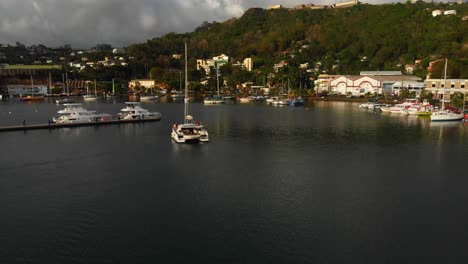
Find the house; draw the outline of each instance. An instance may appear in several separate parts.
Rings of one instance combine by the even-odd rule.
[[[283,60],[282,61],[278,62],[280,63],[274,64],[274,72],[277,73],[279,69],[280,69],[288,65],[288,62],[287,62]]]
[[[455,10],[446,10],[445,12],[444,10],[444,15],[456,15],[457,13],[457,11]]]
[[[432,12],[432,16],[435,17],[442,15],[442,11],[440,10],[433,10]]]
[[[284,7],[281,5],[271,5],[273,6],[268,6],[267,9],[268,10],[280,9]]]
[[[413,74],[413,72],[416,68],[415,65],[410,64],[406,64],[408,65],[405,65],[405,72],[408,74]]]
[[[249,72],[253,70],[253,62],[252,58],[246,58],[245,60],[244,58],[243,64],[243,68],[248,71],[249,71]]]
[[[180,60],[182,58],[182,54],[172,54],[172,58],[175,59]]]

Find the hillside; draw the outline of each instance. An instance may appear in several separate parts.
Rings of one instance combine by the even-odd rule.
[[[421,64],[416,70],[417,75],[424,77],[429,61],[447,56],[450,62],[450,74],[452,78],[467,78],[468,21],[461,19],[468,14],[467,9],[468,4],[455,5],[425,3],[409,4],[399,4],[373,5],[363,4],[349,8],[314,10],[307,9],[295,10],[287,9],[267,10],[255,8],[247,10],[242,17],[222,22],[204,23],[193,32],[185,34],[171,34],[150,40],[145,43],[132,45],[127,48],[128,55],[135,57],[139,63],[160,68],[179,68],[181,63],[169,57],[174,53],[182,53],[183,41],[188,40],[189,46],[190,66],[194,67],[196,58],[209,58],[223,53],[237,60],[249,57],[253,58],[257,75],[265,75],[273,70],[273,64],[286,59],[291,67],[306,62],[313,66],[320,62],[321,66],[313,74],[323,73],[356,74],[363,70],[403,70],[405,64],[414,64],[416,60],[421,60]],[[453,9],[457,10],[457,15],[432,17],[432,11],[437,9],[446,10]]]

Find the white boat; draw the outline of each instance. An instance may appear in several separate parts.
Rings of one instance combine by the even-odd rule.
[[[212,97],[208,97],[204,98],[204,104],[224,104],[225,102],[221,96],[214,96]]]
[[[94,101],[98,99],[96,89],[96,80],[94,80],[94,94],[89,94],[89,87],[87,87],[87,94],[83,96],[83,99],[86,101]]]
[[[181,99],[185,97],[186,96],[182,93],[177,92],[172,94],[171,95],[170,97],[174,99]]]
[[[251,102],[251,98],[249,97],[241,97],[237,100],[241,103],[249,103]]]
[[[143,95],[145,96],[140,96],[140,101],[148,101],[157,100],[160,98],[156,95]]]
[[[431,117],[431,121],[459,121],[463,120],[465,114],[461,113],[456,113],[449,110],[445,109],[445,86],[446,82],[447,66],[447,58],[446,58],[444,70],[444,84],[442,90],[442,103],[441,110],[432,112]]]
[[[217,86],[217,95],[216,95],[209,97],[204,98],[204,104],[210,104],[208,105],[215,104],[224,104],[225,102],[221,95],[220,97],[219,84],[219,72],[218,68],[216,68]]]
[[[187,143],[208,142],[209,140],[209,136],[208,132],[200,122],[194,121],[192,116],[188,114],[188,108],[189,100],[188,96],[187,67],[187,45],[185,42],[185,87],[184,110],[184,123],[181,124],[173,123],[171,133],[171,137],[175,142],[180,143]]]
[[[272,102],[272,105],[276,106],[289,105],[291,102],[291,100],[284,98],[280,99],[279,99]]]
[[[88,110],[82,107],[82,104],[76,103],[71,103],[69,104],[64,104],[65,108],[62,110],[58,111],[58,116],[52,118],[52,123],[77,123],[90,122],[103,121],[107,121],[112,119],[111,115],[107,114],[97,114],[93,111]]]
[[[274,101],[279,100],[279,97],[277,96],[273,96],[271,97],[266,99],[266,102],[269,104],[273,103]]]
[[[126,107],[120,110],[122,111],[116,117],[120,120],[129,120],[142,119],[140,120],[146,119],[144,120],[154,119],[158,120],[162,118],[162,114],[158,112],[150,112],[147,110],[141,107],[141,103],[139,102],[126,102]]]
[[[64,98],[66,99],[57,99],[55,100],[56,104],[64,104],[71,103],[75,103],[75,100],[68,98]]]

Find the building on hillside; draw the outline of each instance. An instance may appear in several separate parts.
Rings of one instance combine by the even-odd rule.
[[[413,74],[413,73],[416,68],[416,66],[411,64],[407,64],[406,66],[405,64],[405,72],[408,74]]]
[[[280,9],[284,7],[281,5],[270,5],[272,6],[268,6],[267,9],[268,10]]]
[[[442,15],[442,11],[440,10],[433,10],[432,12],[432,16],[435,17]]]
[[[197,70],[205,70],[206,74],[209,75],[211,70],[209,69],[212,67],[216,69],[217,68],[221,67],[229,62],[229,58],[226,54],[221,54],[221,55],[213,57],[213,59],[197,59],[197,64],[196,66]]]
[[[357,0],[351,0],[353,1],[348,1],[334,4],[329,7],[334,8],[346,8],[351,7],[355,5],[358,5],[359,3],[359,1]]]
[[[444,10],[444,15],[456,15],[457,13],[457,11],[455,10],[446,10],[445,12]]]
[[[274,71],[276,74],[279,70],[280,69],[288,65],[288,62],[287,62],[283,60],[282,61],[278,62],[280,63],[274,64]]]
[[[245,60],[244,58],[243,65],[244,69],[250,72],[251,71],[253,70],[253,62],[252,58],[246,58]]]
[[[468,79],[446,79],[445,81],[442,79],[426,79],[425,84],[425,91],[428,92],[432,92],[430,93],[436,94],[439,99],[442,99],[442,97],[445,90],[445,94],[444,98],[446,99],[450,99],[450,95],[456,93],[454,92],[458,92],[465,93],[467,88],[468,80]]]

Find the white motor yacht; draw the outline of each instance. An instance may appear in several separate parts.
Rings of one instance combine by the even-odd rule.
[[[141,103],[139,102],[126,102],[126,107],[122,109],[121,108],[121,112],[116,116],[120,120],[145,119],[160,119],[162,118],[162,114],[158,112],[150,112],[147,110],[141,107]]]
[[[69,104],[64,104],[65,108],[62,110],[58,111],[58,116],[52,118],[52,123],[77,123],[90,122],[103,121],[107,121],[112,119],[111,115],[107,114],[97,114],[93,111],[88,110],[82,107],[82,104],[76,103],[71,103]]]
[[[143,95],[145,96],[140,96],[140,101],[150,101],[159,99],[159,96],[155,95]]]

